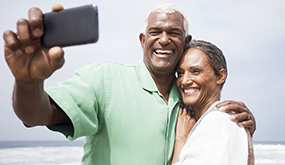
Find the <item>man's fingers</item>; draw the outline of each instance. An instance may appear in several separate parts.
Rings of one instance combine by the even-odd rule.
[[[240,121],[248,120],[248,113],[246,112],[241,112],[243,113],[234,114],[230,116],[230,119],[235,122]]]
[[[21,46],[16,34],[10,30],[8,30],[3,33],[3,38],[5,42],[5,46],[12,51],[14,51],[16,55],[21,55],[23,53],[21,49]]]
[[[238,122],[238,125],[241,127],[243,127],[251,129],[254,124],[255,123],[251,120],[247,120],[249,121]]]
[[[20,44],[23,49],[27,54],[31,54],[34,50],[33,46],[32,45],[32,38],[30,33],[30,29],[28,21],[25,19],[19,19],[17,23],[17,29],[18,33],[17,37],[20,42]]]
[[[42,36],[44,31],[43,26],[42,12],[41,11],[39,8],[31,8],[29,11],[29,24],[31,29],[31,33],[32,33],[34,37],[38,38]]]
[[[55,11],[59,11],[64,9],[62,5],[58,4],[54,4],[56,5],[53,5],[52,10]]]
[[[216,105],[217,108],[219,108],[223,106],[225,106],[231,104],[232,101],[228,100],[221,102]]]
[[[243,102],[230,101],[228,100],[229,101],[224,101],[216,105],[216,107],[220,109],[221,112],[232,112],[236,113],[229,118],[233,121],[238,121],[238,124],[239,126],[248,128],[252,136],[256,128],[255,119],[253,115]]]
[[[220,111],[225,112],[232,112],[239,113],[247,111],[245,107],[243,107],[238,104],[227,104],[229,105],[224,105],[220,107],[219,106]]]
[[[255,130],[256,129],[255,124],[253,120],[247,120],[249,121],[238,122],[238,126],[241,127],[247,128],[249,131],[252,137]]]
[[[242,107],[246,107],[244,103],[243,102],[239,102],[230,100],[226,100],[226,101],[221,102],[216,105],[217,109],[218,108],[228,105],[233,104],[237,104],[241,106]]]

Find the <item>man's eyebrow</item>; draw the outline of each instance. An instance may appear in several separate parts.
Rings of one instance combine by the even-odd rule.
[[[149,31],[154,30],[163,30],[161,28],[157,27],[151,27],[147,30]],[[170,28],[169,31],[178,31],[183,32],[183,30],[179,28]]]
[[[178,31],[183,32],[183,30],[179,28],[170,28],[171,31]]]
[[[161,30],[161,28],[157,27],[151,27],[147,30],[149,31],[154,30]]]

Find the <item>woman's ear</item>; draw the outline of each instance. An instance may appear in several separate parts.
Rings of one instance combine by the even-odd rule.
[[[225,82],[227,75],[227,73],[225,69],[221,69],[219,72],[219,74],[217,84],[219,84],[219,85]]]

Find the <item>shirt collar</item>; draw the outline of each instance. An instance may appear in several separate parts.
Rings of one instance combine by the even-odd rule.
[[[158,91],[157,87],[149,71],[144,63],[142,59],[136,64],[136,70],[138,78],[141,84],[142,88],[150,92],[153,92]]]
[[[158,89],[149,71],[144,63],[142,59],[136,64],[136,70],[138,78],[141,84],[142,88],[150,92],[157,92],[159,93]],[[174,103],[179,101],[180,99],[181,101],[181,95],[179,91],[176,86],[176,77],[173,83],[172,88],[170,92],[169,99],[168,101]]]
[[[175,78],[173,83],[171,91],[170,91],[168,103],[170,104],[174,104],[178,102],[178,101],[182,101],[182,98],[180,93],[176,85],[176,78]]]

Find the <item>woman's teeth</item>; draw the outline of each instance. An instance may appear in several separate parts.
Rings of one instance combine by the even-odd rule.
[[[188,94],[192,94],[195,93],[199,91],[199,89],[184,89],[184,93]]]

